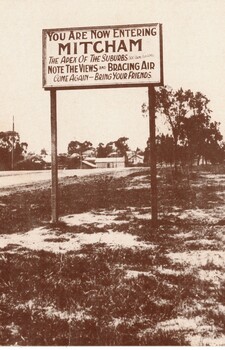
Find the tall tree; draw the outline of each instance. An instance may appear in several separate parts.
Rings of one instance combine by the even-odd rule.
[[[75,140],[76,141],[71,141],[68,145],[68,154],[71,155],[75,153],[77,153],[79,155],[80,163],[80,167],[82,167],[82,163],[83,155],[84,152],[91,149],[92,147],[92,143],[90,141],[86,141],[82,142]]]
[[[101,158],[102,157],[106,157],[110,155],[110,154],[114,152],[120,157],[127,156],[127,153],[125,152],[129,151],[129,147],[127,143],[128,138],[126,137],[121,137],[115,141],[111,141],[105,145],[103,143],[99,143],[98,147],[97,148],[97,157]]]
[[[0,165],[1,169],[6,170],[12,169],[13,165],[13,163],[15,164],[23,158],[23,148],[25,143],[20,144],[20,137],[18,132],[12,131],[9,131],[5,132],[0,132]]]
[[[116,148],[120,156],[126,156],[126,153],[129,149],[129,145],[128,147],[127,140],[130,138],[125,137],[121,137],[116,141],[114,143]]]
[[[82,142],[75,140],[77,141],[71,141],[68,145],[68,154],[71,155],[74,153],[78,153],[81,156],[86,151],[91,149],[92,145],[93,144],[89,141],[86,141]]]
[[[168,135],[161,134],[156,137],[156,141],[157,157],[157,162],[162,163],[170,164],[172,167],[172,165],[174,162],[173,138],[172,136],[167,134]]]
[[[211,161],[216,159],[216,153],[219,152],[220,146],[220,141],[222,141],[222,136],[219,130],[219,123],[215,122],[210,122],[210,116],[202,114],[197,114],[189,117],[185,117],[184,119],[182,135],[182,144],[186,151],[187,156],[187,160],[191,165],[196,157],[199,164],[201,158],[207,162],[207,159]]]
[[[223,142],[222,144],[223,137],[219,130],[219,127],[220,123],[215,122],[211,122],[207,131],[207,136],[205,140],[206,145],[204,154],[203,155],[206,161],[208,160],[213,164],[222,162],[224,159],[223,146]]]
[[[179,141],[182,141],[183,133],[183,126],[186,118],[192,116],[203,115],[207,118],[210,112],[208,105],[209,101],[206,96],[198,92],[194,94],[190,89],[185,91],[181,88],[176,91],[169,87],[160,87],[157,93],[156,96],[157,111],[162,115],[164,115],[171,129],[174,141],[174,158],[175,172],[177,171],[178,151],[178,145]]]
[[[97,158],[103,158],[108,157],[108,155],[114,151],[114,142],[110,142],[105,145],[103,143],[99,143],[99,144],[96,151],[97,151]]]
[[[210,110],[208,107],[209,100],[206,96],[199,92],[194,93],[190,90],[183,90],[182,88],[175,90],[168,86],[164,86],[159,88],[156,92],[156,113],[164,117],[170,128],[173,137],[174,151],[174,160],[175,172],[177,172],[178,155],[179,145],[180,143],[184,142],[185,133],[184,130],[184,125],[188,118],[193,117],[202,116],[207,119],[210,115]],[[142,106],[142,113],[146,114],[148,110],[148,106],[144,103]]]
[[[40,155],[43,156],[47,156],[48,153],[47,152],[45,148],[42,148],[40,152]]]

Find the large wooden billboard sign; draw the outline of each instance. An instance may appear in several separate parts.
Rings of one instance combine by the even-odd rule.
[[[47,89],[52,88],[89,88],[125,86],[162,85],[163,78],[162,61],[162,32],[160,24],[147,24],[143,25],[117,26],[103,27],[81,28],[55,29],[43,29],[43,87]]]
[[[57,158],[57,107],[56,94],[57,90],[99,88],[132,87],[148,87],[149,104],[150,150],[151,165],[152,219],[152,225],[157,226],[157,193],[156,170],[155,123],[155,86],[163,85],[162,36],[162,24],[145,24],[137,25],[118,26],[45,29],[42,32],[43,46],[42,59],[43,73],[43,88],[50,91],[51,105],[51,133],[52,155],[52,191],[51,195],[52,207],[52,222],[57,224],[58,218],[58,181]]]

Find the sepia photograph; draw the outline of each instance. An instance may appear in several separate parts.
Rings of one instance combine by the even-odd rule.
[[[225,346],[225,94],[225,33],[224,28],[225,0],[0,0],[0,82],[0,346],[157,346],[184,347]]]

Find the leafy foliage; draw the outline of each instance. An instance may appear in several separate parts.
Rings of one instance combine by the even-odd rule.
[[[91,149],[92,145],[93,144],[89,141],[86,141],[82,142],[75,140],[77,141],[71,141],[68,145],[68,154],[71,155],[75,153],[79,154],[81,157],[83,153],[84,152],[88,150]]]
[[[15,164],[24,158],[22,154],[24,150],[27,146],[27,143],[20,143],[20,137],[18,133],[14,131],[10,131],[6,132],[0,132],[0,169],[5,170],[10,170],[12,166],[12,156],[13,156]]]
[[[128,139],[127,137],[121,137],[115,141],[112,141],[108,143],[104,146],[104,144],[100,142],[97,148],[97,156],[98,158],[102,158],[110,156],[114,153],[118,156],[121,157],[125,156],[125,158],[128,150],[129,152],[129,147],[127,143]]]
[[[97,146],[96,153],[98,158],[103,158],[107,157],[115,150],[114,145],[114,143],[112,142],[110,142],[105,145],[103,143],[99,143],[98,148]]]
[[[200,163],[200,159],[206,162],[209,161],[214,164],[220,162],[224,159],[224,149],[221,143],[223,137],[219,130],[219,123],[215,122],[211,122],[210,110],[208,106],[210,100],[200,92],[195,93],[190,90],[183,90],[182,88],[175,90],[168,86],[164,86],[159,88],[156,92],[156,114],[164,116],[165,120],[169,127],[172,137],[173,145],[171,145],[171,136],[162,134],[157,137],[158,151],[158,157],[159,161],[169,163],[173,162],[177,173],[177,164],[179,163],[192,165],[195,159]],[[142,113],[145,114],[148,112],[148,105],[142,104]],[[146,155],[148,160],[149,146],[147,142]]]

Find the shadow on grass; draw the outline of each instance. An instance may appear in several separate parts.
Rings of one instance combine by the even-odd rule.
[[[0,275],[1,283],[0,290],[2,297],[0,302],[1,310],[0,317],[1,325],[0,341],[1,345],[135,345],[160,344],[159,333],[155,332],[150,336],[140,337],[140,333],[151,324],[154,330],[157,323],[175,316],[180,300],[170,286],[165,283],[162,277],[147,276],[141,275],[136,278],[125,279],[126,269],[150,270],[159,264],[160,257],[151,255],[149,251],[140,252],[139,250],[128,249],[112,250],[101,245],[98,247],[89,245],[77,253],[58,254],[43,252],[26,252],[22,255],[5,253],[0,260]],[[169,335],[163,334],[161,346],[165,342],[169,342]],[[170,343],[176,345],[179,337],[179,333],[176,339],[171,337]],[[52,309],[57,311],[50,313],[45,311]],[[165,299],[164,303],[159,302],[160,298]],[[182,336],[178,343],[183,344]],[[83,310],[82,316],[78,316],[81,310]]]

